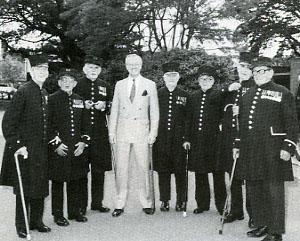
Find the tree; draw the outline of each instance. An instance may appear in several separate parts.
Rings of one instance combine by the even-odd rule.
[[[56,55],[64,61],[69,62],[78,58],[78,56],[82,55],[81,51],[76,44],[73,39],[65,35],[66,29],[68,28],[68,24],[60,19],[60,14],[65,11],[66,5],[65,0],[33,0],[29,1],[23,0],[0,0],[0,24],[1,28],[0,35],[0,39],[6,43],[10,51],[25,53],[32,49],[27,49],[15,47],[14,43],[22,41],[31,42],[34,44],[41,44],[35,51],[42,51],[47,53]],[[30,40],[29,36],[34,36],[38,39],[34,41]],[[13,25],[15,29],[11,29]]]
[[[257,52],[266,47],[276,39],[278,44],[279,44],[278,55],[281,55],[284,50],[293,50],[293,52],[296,56],[300,56],[300,2],[297,0],[247,0],[247,4],[241,5],[241,1],[235,0],[228,3],[229,4],[234,5],[238,4],[239,8],[235,8],[235,14],[242,22],[236,31],[236,36],[239,41],[242,38],[247,38],[252,51]]]
[[[8,55],[4,58],[4,59],[0,61],[0,80],[1,82],[5,82],[14,83],[18,81],[24,81],[26,77],[25,74],[25,66],[23,61],[19,58]]]
[[[227,16],[230,11],[225,11],[223,3],[218,1],[204,0],[149,0],[145,1],[139,0],[131,1],[133,5],[138,6],[141,11],[147,13],[144,20],[137,25],[140,34],[144,36],[143,40],[139,44],[145,47],[152,53],[164,50],[164,51],[176,48],[185,49],[191,49],[191,43],[196,40],[202,44],[206,40],[211,40],[221,42],[230,36],[230,30],[219,26],[218,22]]]
[[[69,9],[61,15],[62,19],[67,21],[69,24],[66,35],[75,40],[76,44],[83,52],[100,56],[106,60],[115,58],[118,54],[135,50],[139,51],[139,49],[134,42],[143,37],[133,30],[137,23],[141,21],[144,17],[144,13],[137,11],[135,7],[126,8],[127,2],[126,0],[104,0],[100,1],[94,0],[82,1],[79,0],[70,2]]]

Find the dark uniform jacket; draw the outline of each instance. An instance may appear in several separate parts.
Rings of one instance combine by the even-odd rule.
[[[237,163],[237,177],[241,179],[250,180],[293,180],[292,166],[291,161],[285,161],[280,158],[280,151],[285,150],[289,152],[293,155],[295,148],[289,141],[296,142],[298,133],[298,124],[294,98],[287,88],[278,85],[271,81],[259,87],[252,87],[243,97],[241,101],[239,120],[240,118],[240,142],[238,146],[240,149],[240,157]]]
[[[181,172],[185,172],[185,165],[186,161],[185,158],[183,145],[185,138],[187,127],[187,105],[188,93],[178,87],[176,87],[172,93],[166,88],[168,87],[163,87],[158,91],[159,107],[160,116],[158,134],[157,139],[153,146],[153,156],[154,170],[161,172],[174,173]]]
[[[224,87],[221,90],[212,88],[204,92],[200,90],[191,96],[191,100],[188,105],[189,111],[189,115],[188,119],[190,127],[189,130],[189,138],[191,145],[189,165],[189,169],[196,172],[205,173],[213,172],[219,169],[217,159],[218,137],[222,106],[223,102],[227,92]]]
[[[76,144],[81,141],[87,143],[89,138],[87,120],[85,120],[85,112],[83,99],[78,95],[73,93],[69,96],[66,92],[60,90],[49,96],[49,138],[50,142],[49,155],[49,167],[48,176],[50,180],[61,182],[79,179],[86,177],[88,170],[89,170],[86,150],[79,156],[75,157],[73,152],[77,149]],[[68,146],[67,156],[59,156],[55,150],[62,143]],[[55,140],[58,137],[60,141]]]
[[[89,131],[91,139],[91,145],[89,145],[89,162],[91,162],[93,166],[93,171],[97,172],[108,171],[112,169],[111,160],[111,151],[108,136],[108,131],[106,121],[106,115],[109,111],[109,105],[112,98],[111,92],[109,86],[105,81],[98,79],[94,81],[90,80],[84,76],[78,80],[77,86],[74,88],[74,92],[81,96],[85,100],[90,100],[95,103],[98,101],[106,101],[106,108],[104,111],[98,110],[93,107],[91,109],[87,110],[88,114],[89,124]]]
[[[23,186],[25,195],[30,198],[42,198],[48,196],[48,187],[47,170],[48,166],[47,145],[48,106],[47,108],[48,95],[45,89],[40,89],[38,85],[32,81],[29,82],[20,87],[13,97],[9,107],[5,113],[3,118],[2,127],[3,132],[6,142],[1,173],[0,184],[4,185],[13,186],[15,195],[19,193],[19,187],[14,157],[14,153],[23,146],[27,146],[28,158],[24,160],[20,155],[19,158],[20,168],[23,181]]]
[[[254,81],[252,78],[248,80],[241,82],[241,88],[237,91],[232,92],[228,94],[223,104],[222,109],[221,131],[219,136],[220,140],[219,142],[220,146],[218,152],[218,160],[222,169],[231,174],[233,162],[233,155],[232,151],[235,138],[237,134],[237,128],[238,123],[237,120],[237,116],[233,116],[233,112],[232,109],[233,105],[239,106],[241,98],[251,87],[256,86]]]

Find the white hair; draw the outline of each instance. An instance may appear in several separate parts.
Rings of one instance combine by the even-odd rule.
[[[128,55],[127,55],[125,59],[125,63],[127,63],[129,59],[134,58],[140,59],[138,60],[142,63],[143,62],[141,57],[139,55],[135,54],[130,54]]]

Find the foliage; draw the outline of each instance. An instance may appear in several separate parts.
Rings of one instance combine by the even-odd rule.
[[[31,48],[23,48],[15,47],[15,43],[22,42],[30,42],[33,44],[39,44],[36,51],[42,51],[46,53],[53,54],[59,57],[65,62],[69,62],[78,58],[82,53],[75,43],[74,40],[65,35],[66,30],[68,26],[67,22],[63,21],[59,17],[61,13],[65,11],[65,0],[33,0],[29,1],[23,0],[0,0],[0,25],[1,29],[0,34],[0,38],[8,47],[12,52],[16,51],[26,55]],[[35,36],[35,40],[30,40],[31,36]]]
[[[24,81],[25,79],[25,75],[24,62],[21,60],[17,58],[8,55],[1,61],[0,62],[0,81],[3,82],[7,82],[14,83],[18,81]]]
[[[228,16],[229,11],[225,11],[222,2],[207,0],[150,0],[144,1],[141,0],[131,1],[131,3],[136,6],[140,6],[139,10],[147,13],[145,20],[140,22],[137,26],[140,34],[144,37],[138,44],[146,48],[151,53],[158,51],[164,51],[176,48],[185,49],[190,49],[195,41],[196,41],[202,44],[206,40],[212,40],[217,42],[221,42],[229,37],[230,30],[219,26],[217,22]]]
[[[275,38],[279,46],[278,55],[282,56],[283,51],[288,50],[293,50],[293,52],[296,56],[300,56],[300,2],[297,0],[251,0],[243,1],[236,0],[232,1],[228,1],[228,4],[240,6],[234,10],[237,18],[241,19],[242,23],[236,31],[236,39],[240,41],[240,38],[247,38],[253,52],[258,52],[263,48],[269,47],[269,46]]]
[[[179,83],[180,86],[190,92],[193,92],[199,88],[197,80],[197,71],[200,66],[205,65],[211,65],[217,69],[216,85],[221,85],[233,81],[235,78],[235,67],[234,67],[230,57],[223,57],[206,54],[203,50],[188,50],[174,49],[174,50],[158,52],[154,54],[147,52],[142,55],[143,63],[141,74],[145,77],[150,79],[156,82],[159,89],[164,85],[163,78],[162,64],[168,62],[174,61],[180,63],[180,68],[179,72],[181,77]],[[124,61],[125,61],[125,58],[120,58],[109,61],[105,68],[103,68],[99,77],[108,82],[113,91],[116,82],[128,76]],[[52,74],[45,84],[46,89],[51,93],[57,89],[57,85],[56,74]],[[83,74],[81,69],[78,68],[79,76]]]

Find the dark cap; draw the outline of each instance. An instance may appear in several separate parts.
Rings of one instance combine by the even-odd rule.
[[[94,64],[100,66],[102,66],[103,62],[101,58],[94,56],[90,55],[86,55],[84,60],[84,64],[88,63],[89,64]]]
[[[216,74],[216,69],[214,67],[210,66],[202,66],[198,68],[197,75],[198,77],[202,75],[207,75],[211,76],[215,78]]]
[[[58,79],[59,79],[64,76],[68,76],[74,78],[76,81],[77,79],[77,73],[75,69],[69,68],[64,68],[62,69],[61,69],[58,75]]]
[[[37,66],[43,64],[48,64],[48,56],[44,54],[36,54],[34,55],[29,55],[28,60],[29,58],[30,66],[32,67]]]
[[[239,62],[243,62],[251,64],[252,63],[253,55],[251,52],[240,52]]]
[[[258,57],[254,59],[253,58],[252,64],[252,68],[254,68],[260,66],[264,66],[272,68],[273,64],[273,62],[271,58],[265,57]]]
[[[168,62],[170,63],[166,63],[162,65],[162,69],[164,73],[171,72],[179,72],[179,63],[175,62]]]

